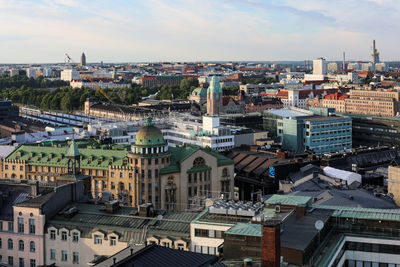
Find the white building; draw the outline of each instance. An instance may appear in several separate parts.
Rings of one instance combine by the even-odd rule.
[[[37,68],[26,68],[26,76],[29,78],[34,78],[34,79],[36,78],[36,74]]]
[[[285,108],[292,107],[296,107],[304,109],[307,107],[307,98],[301,98],[299,92],[301,91],[297,89],[289,89],[288,92],[288,98],[286,99],[281,99],[282,102]]]
[[[239,130],[244,129],[240,127],[229,127],[220,125],[219,121],[219,117],[209,117],[205,116],[201,122],[198,117],[198,121],[185,118],[181,113],[176,116],[171,115],[170,119],[166,121],[155,121],[156,126],[162,131],[163,135],[169,146],[188,144],[196,145],[202,147],[209,147],[218,151],[225,151],[243,144],[243,138],[237,138],[242,136]],[[112,138],[112,143],[119,144],[130,144],[134,143],[137,132],[143,124],[141,121],[136,122],[104,124],[106,123],[94,123],[87,126],[91,135],[98,135],[100,131]],[[246,138],[248,146],[254,144],[254,138]]]
[[[96,85],[103,89],[106,88],[127,88],[131,87],[131,84],[129,83],[115,83],[112,81],[95,80]],[[80,88],[85,87],[89,88],[96,89],[95,85],[89,81],[85,81],[78,79],[76,80],[74,79],[70,81],[70,86],[74,88]]]
[[[66,81],[77,80],[81,78],[80,75],[79,71],[78,71],[75,69],[66,69],[61,71],[60,76],[61,80]]]
[[[338,70],[338,64],[335,62],[331,62],[327,64],[327,68],[328,72],[333,73],[333,72],[337,72]]]
[[[319,58],[314,60],[313,61],[313,74],[316,75],[326,75],[327,73],[327,64],[325,59],[323,58]]]

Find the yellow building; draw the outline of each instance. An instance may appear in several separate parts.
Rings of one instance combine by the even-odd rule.
[[[388,169],[388,193],[389,193],[393,194],[393,198],[398,206],[400,206],[400,167],[393,166],[389,166]]]
[[[82,174],[91,177],[91,191],[94,198],[101,198],[104,191],[109,191],[112,197],[119,200],[123,205],[138,206],[143,203],[153,203],[156,208],[184,210],[197,207],[202,204],[206,197],[224,197],[231,198],[233,194],[234,178],[234,162],[211,149],[194,146],[168,147],[160,130],[153,125],[152,120],[148,119],[147,124],[136,134],[136,142],[131,147],[114,146],[110,148],[106,146],[102,146],[94,140],[86,140],[72,141],[69,145],[65,142],[44,142],[37,144],[28,144],[22,145],[1,162],[0,177],[27,180],[58,181],[68,173],[68,155],[72,153],[79,158],[79,169]]]

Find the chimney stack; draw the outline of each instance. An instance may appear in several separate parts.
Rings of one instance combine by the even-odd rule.
[[[342,69],[345,70],[346,70],[346,65],[345,56],[345,52],[343,52],[343,58]]]
[[[280,257],[281,255],[280,250],[281,246],[280,241],[280,220],[276,220],[270,219],[272,220],[267,220],[263,222],[262,231],[262,267],[280,267],[280,261],[281,261]]]
[[[32,197],[37,197],[39,193],[39,181],[36,181],[30,185],[31,189],[31,193]]]

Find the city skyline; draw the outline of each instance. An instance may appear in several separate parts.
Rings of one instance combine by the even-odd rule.
[[[331,61],[341,60],[342,51],[346,51],[347,60],[371,60],[371,42],[375,38],[383,61],[393,61],[400,60],[398,55],[396,41],[390,32],[395,32],[398,26],[396,14],[400,7],[395,1],[317,1],[313,0],[301,1],[222,1],[162,1],[158,0],[144,1],[115,1],[111,4],[106,1],[83,3],[74,0],[40,1],[8,1],[0,0],[0,22],[7,26],[0,29],[1,36],[0,49],[7,52],[0,55],[0,63],[43,63],[64,62],[64,52],[70,53],[77,62],[80,54],[84,51],[89,62],[198,61],[295,61],[308,60],[322,56]]]

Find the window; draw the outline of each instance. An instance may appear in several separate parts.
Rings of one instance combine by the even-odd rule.
[[[30,267],[36,267],[36,260],[34,259],[30,259]]]
[[[94,235],[94,244],[102,244],[102,239],[100,235]]]
[[[111,189],[115,189],[115,185],[114,182],[111,182]]]
[[[24,267],[24,258],[19,258],[19,267]]]
[[[79,253],[77,252],[73,252],[73,263],[77,264],[78,262],[79,264]]]
[[[50,230],[50,238],[51,240],[55,240],[56,238],[56,231],[54,230]]]
[[[21,240],[19,240],[18,245],[19,251],[24,251],[24,242]]]
[[[50,259],[52,260],[56,260],[56,250],[54,249],[50,249]]]
[[[110,246],[115,246],[116,244],[116,237],[112,236],[111,238],[110,236]]]
[[[8,256],[8,263],[11,267],[12,266],[14,265],[13,261],[13,257],[12,256]]]
[[[8,243],[8,249],[11,250],[13,249],[13,243],[12,239],[8,239],[7,245]]]
[[[73,235],[73,240],[71,241],[75,242],[78,242],[79,238],[79,234],[76,232],[74,232]]]
[[[62,231],[61,234],[61,240],[66,241],[67,239],[67,232],[66,231]]]
[[[3,229],[3,223],[4,222],[0,221],[0,231],[4,230]]]
[[[18,232],[20,233],[24,233],[24,219],[20,217],[18,219]]]
[[[0,250],[2,247],[2,239],[0,237]],[[1,262],[1,261],[0,260],[0,262]]]
[[[203,158],[199,157],[195,159],[193,163],[193,166],[196,166],[205,165],[205,160]]]
[[[35,220],[33,219],[29,219],[29,233],[31,234],[35,234]]]
[[[34,241],[31,241],[30,244],[30,252],[35,252],[35,245]]]
[[[120,178],[123,178],[123,173],[122,172],[119,173],[120,175],[119,174]]]
[[[61,252],[61,261],[67,261],[67,251],[63,250]]]

